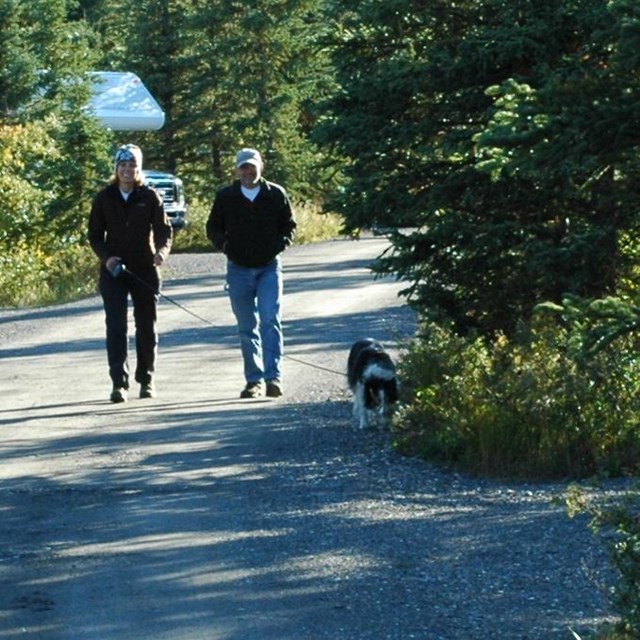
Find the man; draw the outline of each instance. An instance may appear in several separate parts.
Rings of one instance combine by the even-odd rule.
[[[129,378],[127,322],[128,318],[128,297],[132,299],[135,325],[136,361],[135,379],[140,385],[140,398],[153,398],[156,392],[153,378],[158,341],[156,329],[158,293],[161,285],[159,269],[169,255],[172,239],[172,229],[158,193],[143,184],[142,167],[142,153],[139,147],[130,144],[118,148],[115,158],[115,173],[109,185],[100,191],[94,199],[89,218],[89,239],[91,247],[100,260],[99,288],[103,299],[106,323],[106,344],[110,378],[113,384],[110,398],[115,404],[128,400]]]
[[[281,305],[283,289],[281,254],[293,241],[296,225],[289,199],[284,188],[262,178],[263,162],[260,153],[255,149],[243,148],[236,155],[236,181],[217,192],[206,226],[207,236],[227,257],[227,282],[231,306],[237,322],[244,367],[246,385],[240,394],[240,398],[256,398],[265,394],[271,398],[283,395],[282,374],[283,336],[281,322]]]

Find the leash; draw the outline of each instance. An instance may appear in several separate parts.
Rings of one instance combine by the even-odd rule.
[[[155,290],[151,285],[123,264],[122,264],[120,273],[130,275],[136,280],[154,293],[154,294],[176,306],[188,314],[199,320],[205,324],[214,328],[219,328],[208,320],[190,310],[175,300],[164,294],[160,291]]]
[[[167,295],[156,289],[143,279],[124,265],[123,263],[119,263],[119,270],[115,273],[114,277],[120,277],[126,274],[130,275],[137,281],[153,292],[156,295],[179,308],[186,313],[197,319],[206,325],[213,328],[220,328],[209,320],[197,314]],[[283,358],[296,362],[305,366],[331,373],[343,377],[347,376],[346,372],[342,372],[306,361],[286,354],[282,354]]]

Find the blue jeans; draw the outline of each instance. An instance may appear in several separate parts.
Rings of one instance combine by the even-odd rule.
[[[283,336],[281,322],[281,305],[283,286],[281,261],[278,257],[265,266],[254,268],[240,266],[229,260],[227,266],[227,283],[231,306],[237,322],[244,365],[244,376],[248,383],[264,380],[282,379],[281,372],[281,365],[283,350]]]

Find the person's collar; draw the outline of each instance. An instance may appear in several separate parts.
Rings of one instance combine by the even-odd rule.
[[[257,198],[259,193],[261,189],[261,185],[259,183],[255,186],[250,188],[243,186],[242,184],[240,188],[243,195],[248,199],[253,202]]]
[[[118,189],[120,193],[125,200],[129,200],[128,199],[134,191],[135,189],[135,184],[130,190],[126,190],[120,185],[118,185]]]

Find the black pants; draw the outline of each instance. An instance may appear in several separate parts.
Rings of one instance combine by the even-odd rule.
[[[129,388],[128,341],[128,297],[132,299],[135,325],[136,361],[135,380],[141,384],[151,383],[155,368],[158,339],[156,328],[158,294],[160,283],[157,269],[137,270],[135,276],[126,272],[115,279],[106,269],[101,268],[99,285],[105,311],[106,331],[106,344],[110,377],[114,385]]]

